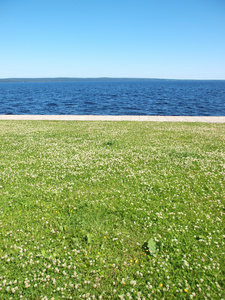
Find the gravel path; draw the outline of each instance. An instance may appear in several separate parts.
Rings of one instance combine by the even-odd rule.
[[[195,122],[218,123],[225,123],[225,116],[203,116],[205,117],[199,116],[130,116],[126,115],[114,116],[109,115],[105,116],[99,115],[0,115],[0,120],[55,120],[60,121],[58,120],[67,121],[108,121],[144,121],[167,122]]]

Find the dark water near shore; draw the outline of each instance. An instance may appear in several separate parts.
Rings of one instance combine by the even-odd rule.
[[[20,114],[24,115],[29,114],[33,115],[37,114],[44,115],[151,115],[210,116],[225,116],[225,81],[200,81],[170,80],[130,81],[112,81],[85,81],[63,82],[9,83],[0,83],[0,114]]]

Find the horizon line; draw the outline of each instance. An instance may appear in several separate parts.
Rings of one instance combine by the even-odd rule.
[[[185,80],[192,81],[190,80],[199,81],[203,80],[206,81],[224,81],[225,79],[208,79],[200,78],[202,79],[184,78],[167,78],[147,77],[110,77],[106,76],[94,77],[72,77],[62,76],[59,76],[55,77],[10,77],[0,78],[0,81],[4,81],[31,80],[171,80],[171,81],[175,80],[179,81],[180,80]]]

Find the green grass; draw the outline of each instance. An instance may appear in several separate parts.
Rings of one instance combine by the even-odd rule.
[[[181,299],[224,299],[225,264],[224,260],[225,244],[224,216],[225,212],[225,124],[122,122],[86,122],[0,121],[0,299],[7,299]]]

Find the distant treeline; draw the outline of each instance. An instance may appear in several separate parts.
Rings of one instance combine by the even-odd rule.
[[[112,78],[108,77],[94,78],[71,78],[64,77],[60,78],[12,78],[0,79],[0,82],[4,82],[8,83],[13,82],[23,83],[30,82],[65,82],[84,81],[143,81],[162,80],[167,80],[167,79],[147,78]]]

